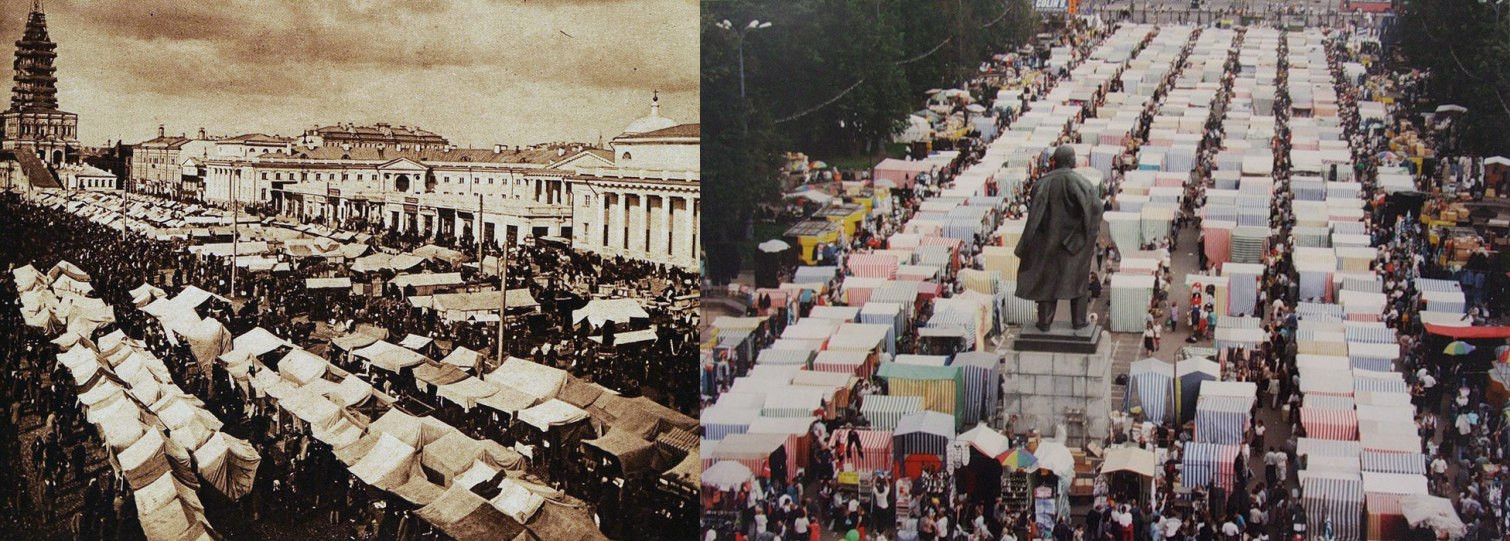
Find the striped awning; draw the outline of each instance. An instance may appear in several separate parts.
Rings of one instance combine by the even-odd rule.
[[[901,463],[911,454],[928,454],[938,456],[941,460],[947,457],[949,443],[955,438],[954,421],[951,416],[931,411],[923,411],[906,415],[899,422],[893,433],[893,451],[896,462]]]
[[[964,341],[965,349],[974,349],[977,332],[977,319],[974,314],[967,313],[963,310],[945,309],[934,314],[926,324],[926,328],[935,329],[946,329],[951,328],[958,329]]]
[[[1302,501],[1307,513],[1307,524],[1308,532],[1323,532],[1329,519],[1336,541],[1355,541],[1361,539],[1359,523],[1363,509],[1363,488],[1361,478],[1339,478],[1342,476],[1302,476]]]
[[[1369,278],[1353,277],[1349,276],[1342,279],[1342,289],[1348,291],[1355,291],[1377,293],[1382,293],[1383,289],[1383,282],[1376,278]]]
[[[792,281],[792,283],[800,284],[811,283],[828,283],[832,281],[837,277],[838,271],[837,266],[801,266],[796,268]]]
[[[1249,421],[1249,412],[1252,398],[1203,396],[1198,399],[1195,418],[1196,424],[1195,439],[1199,442],[1209,443],[1238,444],[1243,443],[1243,437]]]
[[[924,410],[922,397],[912,396],[867,395],[863,400],[860,410],[862,414],[870,423],[873,430],[893,431],[904,415]]]
[[[890,282],[874,288],[869,298],[870,302],[892,303],[901,305],[908,314],[912,314],[915,308],[915,304],[919,293],[917,285],[912,282]]]
[[[1229,328],[1260,329],[1262,326],[1262,320],[1256,317],[1240,316],[1231,316],[1219,315],[1217,321],[1218,328]]]
[[[1128,391],[1124,396],[1124,409],[1130,410],[1134,405],[1134,399],[1143,408],[1145,419],[1160,423],[1164,422],[1172,412],[1171,404],[1174,369],[1173,365],[1157,359],[1146,359],[1133,363],[1129,371]]]
[[[1415,282],[1416,289],[1420,291],[1433,291],[1446,292],[1461,291],[1461,284],[1452,280],[1417,278]]]
[[[943,267],[952,265],[953,261],[953,250],[950,246],[931,245],[926,245],[921,246],[914,252],[918,265],[929,265]]]
[[[1219,486],[1230,489],[1234,482],[1234,464],[1241,450],[1240,445],[1234,444],[1218,444],[1198,442],[1185,444],[1183,454],[1181,476],[1181,485],[1187,488],[1207,487],[1214,482]]]
[[[1355,376],[1353,380],[1355,393],[1362,392],[1408,393],[1408,388],[1403,379],[1395,378],[1389,378],[1369,377],[1360,375],[1365,371],[1355,371]]]
[[[1321,395],[1308,395],[1303,398],[1303,407],[1306,408],[1335,410],[1340,409],[1352,410],[1355,409],[1355,400],[1351,397],[1344,397]]]
[[[781,365],[806,366],[812,360],[814,353],[812,350],[789,349],[767,349],[760,352],[757,357],[757,363],[761,365]]]
[[[835,458],[841,462],[839,468],[842,472],[851,468],[858,472],[892,471],[894,463],[893,448],[893,435],[892,431],[873,430],[841,429],[835,431],[830,437],[830,448],[835,448],[839,445],[848,445],[848,434],[852,431],[858,436],[862,453],[846,453]]]
[[[1382,326],[1348,323],[1345,329],[1345,339],[1349,342],[1355,342],[1381,344],[1397,344],[1398,340],[1395,330],[1386,326]]]
[[[969,426],[980,420],[988,420],[996,410],[1001,389],[999,371],[1001,356],[990,352],[965,352],[957,355],[953,360],[953,365],[960,367],[964,373],[965,385],[965,408],[963,422],[964,426]]]
[[[1403,474],[1414,474],[1425,475],[1427,470],[1426,465],[1426,455],[1419,453],[1406,453],[1367,451],[1362,451],[1362,471],[1373,472]]]
[[[854,254],[849,256],[846,262],[846,267],[853,276],[862,277],[894,279],[899,265],[897,256],[888,254]]]
[[[1363,452],[1361,443],[1356,441],[1330,440],[1310,437],[1297,439],[1297,456],[1318,456],[1352,458],[1357,458]]]
[[[1322,409],[1307,407],[1302,407],[1300,413],[1302,424],[1305,428],[1306,434],[1312,437],[1339,440],[1355,440],[1358,436],[1358,421],[1356,411],[1352,409]]]
[[[1302,302],[1297,305],[1296,312],[1297,316],[1302,319],[1310,317],[1331,317],[1339,320],[1343,318],[1343,309],[1341,305],[1333,304]]]

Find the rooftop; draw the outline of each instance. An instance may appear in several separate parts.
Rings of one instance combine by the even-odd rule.
[[[559,146],[540,148],[501,148],[499,152],[489,149],[454,148],[449,150],[437,149],[416,150],[408,149],[402,151],[364,147],[355,147],[348,149],[328,145],[315,148],[295,147],[290,154],[274,153],[262,154],[263,158],[292,158],[318,160],[384,161],[405,158],[419,162],[467,162],[497,164],[520,164],[547,165],[565,160],[575,155],[569,148],[564,155],[557,155]]]
[[[640,133],[627,133],[616,138],[615,141],[628,141],[650,139],[677,138],[700,138],[700,124],[694,123],[690,124],[682,124],[646,132]]]

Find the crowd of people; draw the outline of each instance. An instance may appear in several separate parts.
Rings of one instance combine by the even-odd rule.
[[[1286,30],[1279,30],[1273,104],[1273,188],[1253,306],[1240,310],[1259,320],[1259,341],[1216,349],[1220,312],[1216,262],[1210,262],[1201,218],[1226,135],[1223,119],[1232,96],[1244,29],[1237,29],[1191,173],[1169,231],[1137,248],[1156,254],[1154,285],[1141,337],[1142,358],[1178,355],[1163,338],[1165,333],[1184,333],[1185,345],[1204,346],[1220,364],[1222,381],[1254,383],[1257,389],[1227,490],[1214,484],[1182,490],[1183,449],[1194,440],[1194,424],[1143,418],[1141,407],[1118,417],[1102,447],[1132,446],[1163,451],[1156,499],[1147,499],[1136,491],[1109,491],[1099,482],[1096,501],[1081,521],[1061,512],[1059,524],[1038,524],[1029,510],[1010,510],[1003,500],[974,501],[953,492],[961,473],[926,469],[913,478],[875,480],[868,495],[840,488],[839,473],[854,470],[860,443],[847,436],[869,425],[858,409],[866,398],[887,394],[885,378],[862,378],[846,413],[814,425],[808,468],[792,484],[774,473],[730,500],[720,496],[714,507],[737,509],[739,517],[715,528],[705,521],[705,538],[826,538],[831,535],[907,539],[1220,539],[1337,538],[1343,525],[1332,517],[1309,517],[1298,478],[1306,464],[1297,447],[1307,433],[1299,415],[1304,399],[1297,357],[1302,308],[1324,302],[1318,295],[1303,296],[1298,264],[1294,150]],[[1407,166],[1419,191],[1483,197],[1486,179],[1481,157],[1453,155],[1452,130],[1443,121],[1425,122],[1410,114],[1428,76],[1375,61],[1356,80],[1345,74],[1343,63],[1366,62],[1364,50],[1378,30],[1370,24],[1349,24],[1325,33],[1326,62],[1337,96],[1338,123],[1350,154],[1350,177],[1361,186],[1362,224],[1379,256],[1369,265],[1388,301],[1377,316],[1398,337],[1401,355],[1392,365],[1407,380],[1433,495],[1450,498],[1469,539],[1498,539],[1506,529],[1503,456],[1510,432],[1483,375],[1464,362],[1444,361],[1420,316],[1427,304],[1416,280],[1428,278],[1460,282],[1466,298],[1463,321],[1478,326],[1500,321],[1504,299],[1485,276],[1491,257],[1480,243],[1466,265],[1454,262],[1451,242],[1434,239],[1418,208],[1403,214],[1392,211],[1378,180],[1380,167]],[[951,187],[953,176],[979,160],[985,142],[971,141],[949,166],[920,176],[914,190],[896,190],[894,210],[869,215],[854,236],[820,250],[819,264],[844,266],[849,254],[883,249],[925,200]],[[805,298],[795,312],[756,294],[748,314],[774,318],[755,331],[754,351],[770,346],[815,304],[843,304],[842,272],[825,296]],[[1103,186],[1105,209],[1114,210],[1125,172],[1137,168],[1138,147],[1148,140],[1150,123],[1179,72],[1169,74],[1154,94]],[[754,364],[720,357],[704,379],[704,405],[711,404]],[[1038,159],[1027,182],[1008,191],[1000,218],[1015,219],[1026,213],[1034,179],[1046,163]],[[1182,287],[1174,259],[1182,235],[1196,240],[1193,275],[1210,275],[1212,280]],[[1434,170],[1387,150],[1404,133],[1438,151]],[[1114,244],[1101,242],[1089,281],[1106,286],[1124,257]],[[1387,92],[1397,95],[1386,122],[1362,118],[1358,105]],[[978,238],[960,251],[978,269],[980,245],[1002,239]],[[917,328],[896,336],[898,351],[915,351]],[[1096,31],[1069,36],[1084,57]],[[1054,68],[1034,79],[1050,84],[1066,72]],[[1079,134],[1071,128],[1056,143],[1079,143]],[[1321,179],[1337,183],[1339,165],[1333,165]],[[900,517],[895,505],[904,500],[917,501]],[[957,283],[940,293],[944,298],[961,291]],[[921,309],[917,321],[928,319],[928,308]]]
[[[368,378],[390,401],[364,413],[375,419],[392,406],[439,418],[475,437],[536,450],[527,475],[594,506],[605,530],[621,536],[623,521],[661,525],[667,532],[695,511],[695,503],[657,489],[654,476],[612,481],[621,475],[579,447],[552,449],[534,433],[508,428],[519,424],[483,407],[464,411],[416,387],[412,374],[365,369],[361,360],[327,342],[347,332],[373,328],[394,339],[411,333],[436,339],[435,361],[445,349],[468,348],[494,359],[499,324],[449,320],[408,301],[409,292],[372,286],[370,297],[306,287],[306,279],[343,274],[341,264],[313,259],[294,261],[290,271],[238,272],[232,283],[228,258],[188,253],[189,241],[180,237],[165,240],[133,229],[111,228],[62,210],[34,204],[11,193],[0,202],[6,234],[1,255],[8,270],[28,264],[45,268],[64,260],[88,270],[95,292],[115,309],[116,321],[99,334],[118,329],[141,341],[170,368],[178,385],[204,400],[205,407],[226,424],[224,432],[249,441],[263,459],[253,491],[238,503],[222,502],[211,514],[258,536],[298,535],[396,539],[428,538],[439,534],[411,516],[414,509],[349,475],[330,447],[282,414],[272,400],[237,387],[220,361],[201,368],[185,341],[176,340],[134,302],[132,291],[147,283],[175,291],[190,285],[227,297],[231,302],[208,302],[200,315],[223,322],[232,337],[259,327],[325,355],[332,364]],[[698,314],[679,301],[695,291],[695,278],[686,270],[581,252],[545,242],[510,249],[508,289],[527,289],[542,305],[531,314],[510,315],[504,334],[508,354],[558,369],[631,398],[644,395],[686,412],[696,406],[696,395],[675,384],[677,378],[690,379],[695,366],[686,359],[694,346]],[[73,517],[57,529],[89,538],[132,538],[131,494],[101,461],[100,440],[85,428],[67,376],[55,360],[57,347],[20,321],[12,277],[7,271],[3,333],[16,348],[5,348],[4,393],[15,398],[2,426],[17,449],[5,453],[16,491],[5,491],[14,511],[39,510],[49,519]],[[615,345],[612,330],[574,323],[571,313],[604,291],[640,299],[656,329],[654,339]],[[469,284],[497,283],[497,278],[452,262],[431,260],[421,270],[463,272]],[[392,270],[352,276],[354,282],[392,279]],[[36,517],[19,511],[6,518],[17,523]],[[370,250],[392,249],[377,235]],[[69,505],[71,494],[83,494],[83,507]],[[487,361],[476,367],[479,377],[497,363]],[[28,476],[22,463],[35,464]]]

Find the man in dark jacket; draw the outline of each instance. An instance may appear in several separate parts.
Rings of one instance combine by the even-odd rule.
[[[1050,329],[1059,299],[1071,299],[1072,325],[1076,330],[1089,325],[1087,314],[1089,289],[1087,278],[1100,229],[1102,213],[1097,187],[1080,174],[1074,172],[1075,151],[1066,145],[1057,148],[1052,155],[1053,170],[1037,180],[1033,190],[1027,221],[1014,253],[1021,260],[1016,297],[1037,302],[1038,329],[1046,332]]]

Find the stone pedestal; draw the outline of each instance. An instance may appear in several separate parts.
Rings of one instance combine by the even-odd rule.
[[[1021,328],[1013,346],[1016,351],[1033,351],[1057,353],[1072,353],[1091,354],[1096,352],[1103,334],[1100,324],[1092,324],[1081,329],[1073,329],[1069,322],[1054,322],[1048,331],[1040,331],[1036,326],[1026,325]]]
[[[1068,433],[1066,444],[1073,448],[1083,445],[1087,440],[1104,438],[1108,433],[1109,423],[1112,357],[1111,352],[1112,340],[1101,338],[1102,330],[1093,326],[1068,336],[1055,334],[1056,328],[1045,334],[1032,328],[1017,340],[1031,336],[1029,347],[1041,343],[1058,347],[1073,343],[1077,349],[1085,349],[1084,343],[1090,345],[1090,353],[1022,350],[1014,345],[1015,351],[1005,354],[1003,370],[1002,418],[1016,415],[1018,419],[1012,429],[1020,434],[1036,427],[1044,435],[1052,435],[1057,424],[1065,423]],[[1071,416],[1084,422],[1070,422]]]

